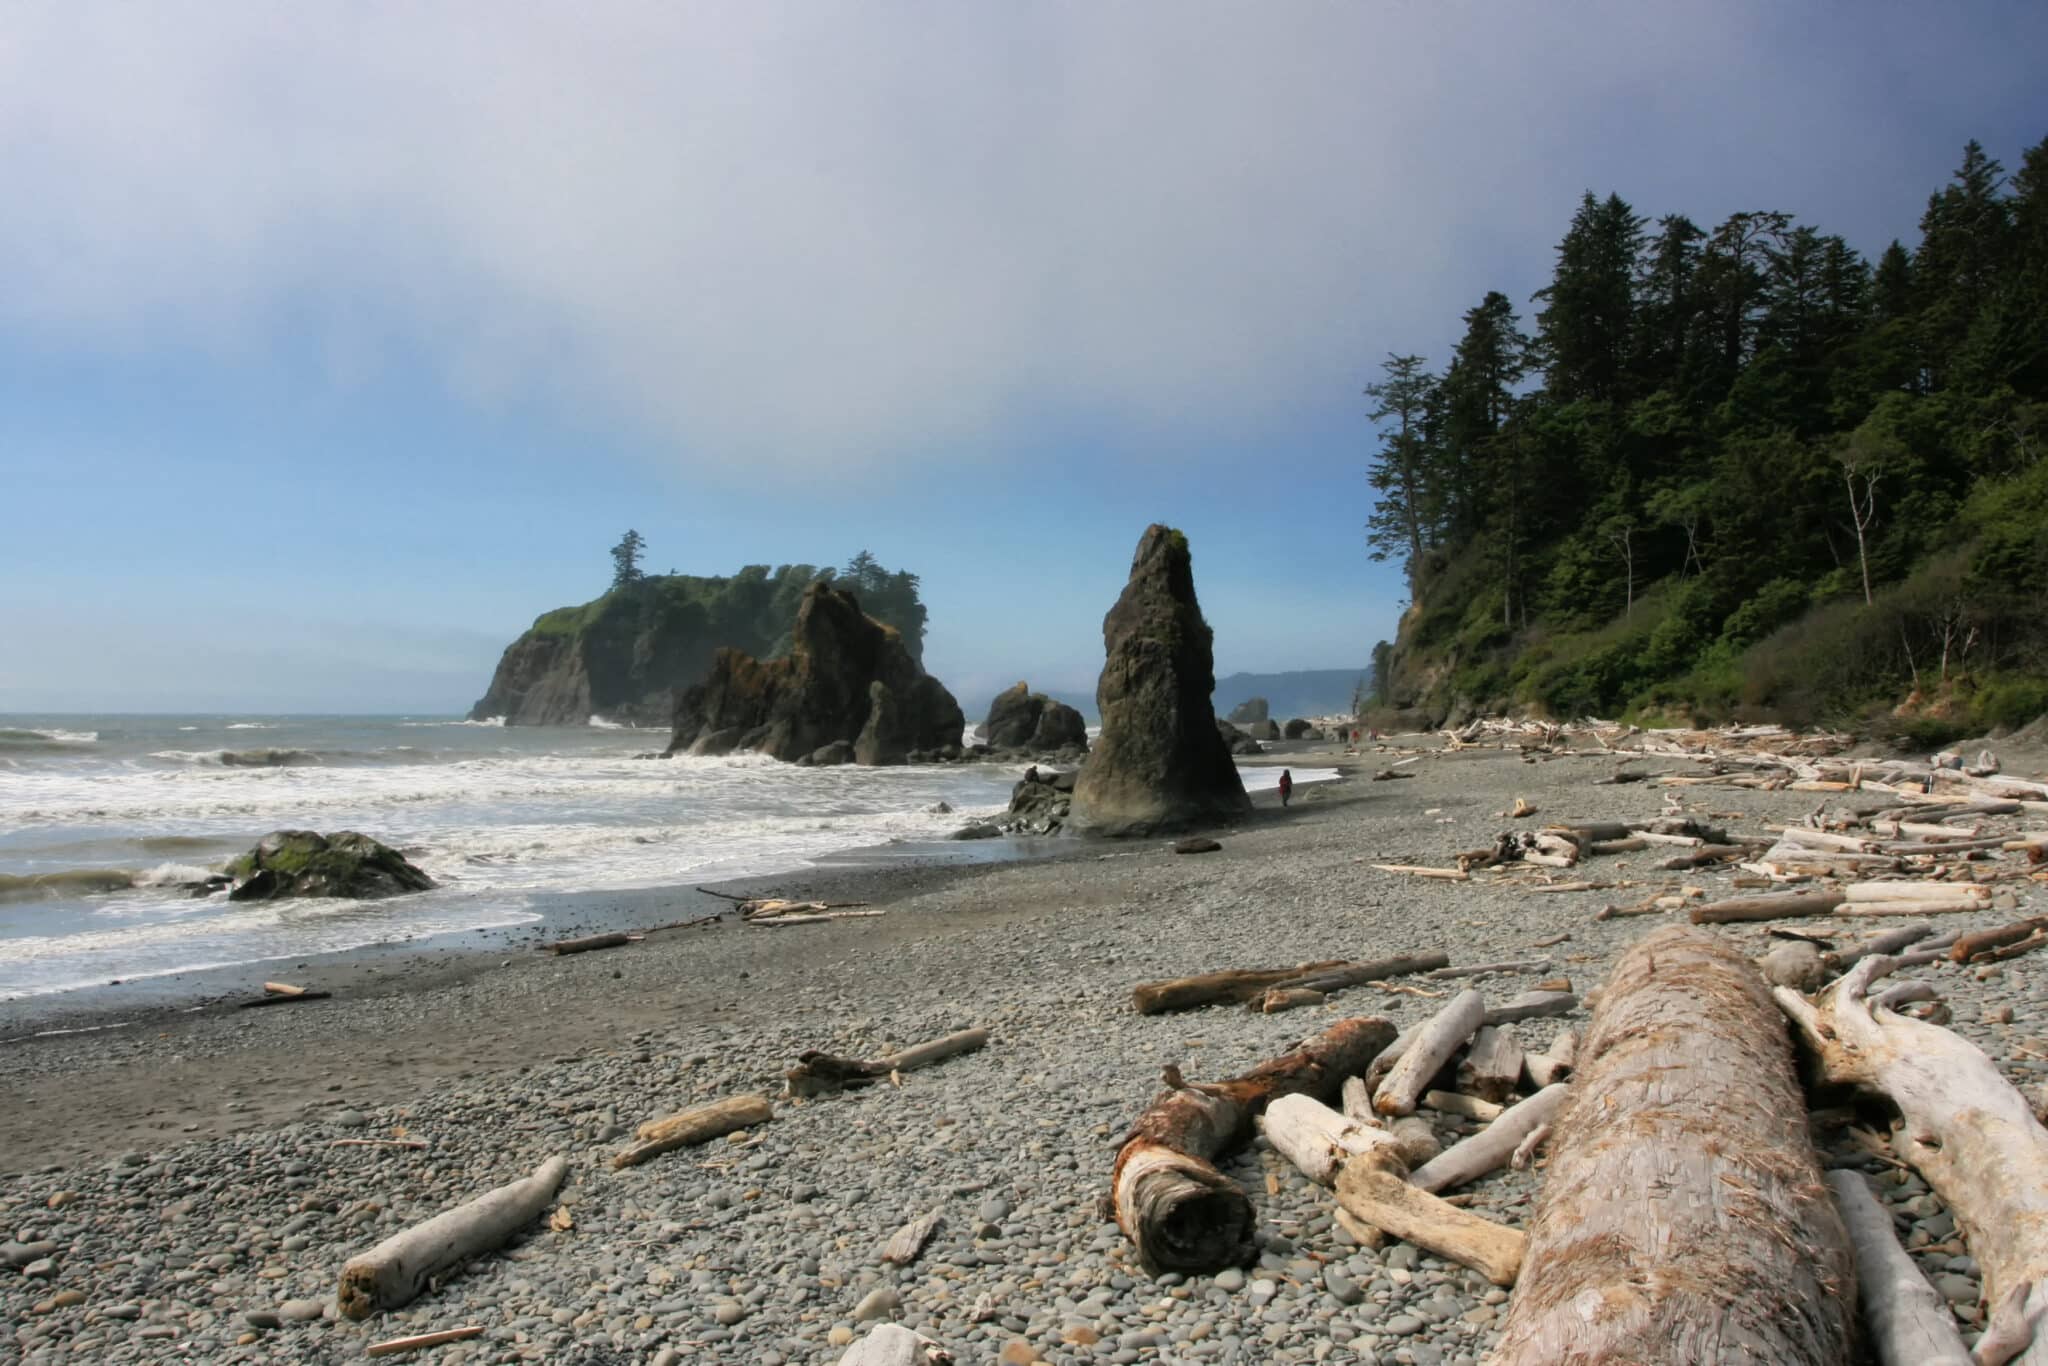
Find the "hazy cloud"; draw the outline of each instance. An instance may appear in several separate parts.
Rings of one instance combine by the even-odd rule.
[[[432,4],[208,3],[16,6],[0,38],[0,163],[11,192],[0,226],[0,328],[56,349],[199,347],[234,356],[310,338],[340,383],[420,364],[478,403],[537,393],[583,417],[646,433],[687,465],[858,474],[879,464],[960,454],[1033,415],[1090,413],[1157,435],[1256,431],[1316,396],[1345,393],[1384,349],[1436,341],[1514,247],[1556,233],[1582,185],[1677,193],[1701,214],[1752,205],[1707,203],[1716,168],[1795,138],[1852,167],[1898,135],[1892,108],[1911,76],[1873,82],[1866,50],[1932,53],[1978,40],[1870,6],[1851,33],[1798,32],[1782,5],[1285,3]],[[1804,164],[1750,167],[1757,198],[1806,173]]]

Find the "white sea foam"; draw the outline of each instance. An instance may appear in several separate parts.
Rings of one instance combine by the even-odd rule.
[[[1240,765],[1240,775],[1247,793],[1277,789],[1279,773],[1287,766],[1280,764]],[[1304,768],[1290,770],[1295,786],[1335,780],[1339,775],[1339,770],[1332,768]]]
[[[504,728],[507,720],[502,715],[477,720],[465,719],[433,720],[401,720],[398,724],[405,727],[453,727]]]
[[[611,721],[597,714],[592,714],[588,719],[588,725],[594,728],[608,730],[618,730],[626,728],[623,724]]]
[[[266,722],[236,722],[227,724],[224,728],[228,730],[271,730],[280,728],[278,723]]]

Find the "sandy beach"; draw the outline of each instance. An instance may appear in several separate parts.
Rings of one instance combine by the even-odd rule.
[[[383,1337],[477,1323],[485,1334],[414,1360],[833,1362],[868,1319],[893,1318],[948,1344],[962,1362],[1476,1362],[1496,1334],[1506,1293],[1403,1243],[1365,1250],[1332,1224],[1330,1198],[1257,1143],[1225,1169],[1255,1193],[1260,1254],[1242,1273],[1151,1279],[1096,1209],[1119,1138],[1175,1063],[1191,1078],[1231,1076],[1346,1015],[1421,1020],[1439,1001],[1357,986],[1312,1009],[1267,1017],[1228,1007],[1142,1018],[1128,1004],[1135,983],[1201,971],[1443,949],[1454,964],[1543,957],[1548,967],[1480,982],[1491,1000],[1564,975],[1584,994],[1620,950],[1671,915],[1596,921],[1599,907],[1642,889],[1536,896],[1495,882],[1437,883],[1381,873],[1371,863],[1449,864],[1453,852],[1492,843],[1517,796],[1547,819],[1608,820],[1656,814],[1669,794],[1747,834],[1813,809],[1811,793],[1590,785],[1615,767],[1600,755],[1527,761],[1513,748],[1423,755],[1406,781],[1370,782],[1392,755],[1337,756],[1316,746],[1275,760],[1346,769],[1345,780],[1302,789],[1285,812],[1267,795],[1215,853],[1177,857],[1166,841],[1062,842],[1027,862],[853,865],[726,889],[874,903],[884,916],[772,931],[727,920],[606,952],[552,959],[515,940],[464,953],[391,951],[262,972],[334,992],[333,1000],[251,1012],[166,998],[118,1027],[0,1046],[0,1232],[60,1244],[50,1278],[0,1280],[13,1343],[30,1361],[342,1361]],[[403,1311],[359,1325],[333,1316],[335,1276],[348,1255],[437,1210],[532,1169],[554,1152],[569,1156],[568,1226],[538,1228]],[[1986,969],[1928,968],[1967,1034],[2029,1092],[2047,1069],[2048,970],[2027,957]],[[980,1024],[991,1045],[888,1086],[792,1105],[779,1100],[782,1072],[807,1047],[865,1057]],[[677,1153],[622,1173],[607,1163],[639,1121],[740,1092],[776,1097],[777,1116],[740,1145]],[[1976,1323],[1971,1264],[1934,1199],[1914,1182],[1888,1194],[1921,1229],[1963,1325]],[[688,889],[619,895],[549,920],[546,931],[665,922],[716,908]],[[1541,1172],[1504,1172],[1471,1187],[1475,1211],[1521,1223]],[[1725,890],[1727,873],[1657,874],[1654,852],[1600,860],[1598,878]],[[875,1254],[898,1226],[938,1208],[941,1229],[916,1265],[885,1267]],[[1,1035],[120,1022],[101,1004],[6,1019]],[[2011,907],[1943,919],[1977,928],[2043,911],[2040,885],[2019,881]],[[333,1146],[335,1139],[402,1136],[428,1147]],[[252,981],[206,981],[207,996],[244,996]],[[1760,952],[1758,926],[1716,931]],[[1557,1026],[1539,1020],[1522,1037],[1540,1048]],[[1470,1125],[1437,1115],[1446,1142]]]

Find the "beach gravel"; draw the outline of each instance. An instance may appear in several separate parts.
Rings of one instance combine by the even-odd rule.
[[[1455,964],[1549,954],[1551,971],[1478,983],[1500,1000],[1562,972],[1583,992],[1649,923],[1592,918],[1609,893],[1532,896],[1489,882],[1429,883],[1374,872],[1371,862],[1443,864],[1512,825],[1497,814],[1520,795],[1550,815],[1595,819],[1656,814],[1664,794],[1648,786],[1592,787],[1611,760],[1522,761],[1510,750],[1422,761],[1414,781],[1301,789],[1285,815],[1265,806],[1204,859],[1173,858],[1166,842],[1064,846],[1060,858],[901,878],[869,869],[858,888],[887,906],[886,917],[772,931],[729,923],[570,959],[525,958],[305,1007],[167,1017],[138,1029],[55,1038],[0,1049],[7,1149],[0,1152],[0,1342],[26,1362],[346,1362],[380,1339],[476,1323],[485,1333],[411,1361],[831,1363],[873,1323],[896,1322],[946,1343],[963,1363],[1477,1363],[1498,1333],[1508,1296],[1478,1275],[1399,1242],[1365,1249],[1334,1223],[1332,1201],[1257,1140],[1224,1168],[1253,1194],[1258,1238],[1246,1265],[1211,1276],[1147,1276],[1097,1207],[1118,1142],[1173,1063],[1193,1080],[1234,1075],[1348,1014],[1420,1021],[1438,1001],[1364,986],[1283,1016],[1226,1008],[1141,1018],[1128,1005],[1135,982],[1214,969],[1444,949]],[[556,1152],[572,1164],[560,1210],[403,1308],[360,1323],[337,1317],[332,1298],[341,1263],[387,1236],[533,1168]],[[1958,1022],[2025,1089],[2045,1078],[2028,1039],[2048,1033],[2048,963],[2025,958],[1984,971],[1931,968]],[[781,1074],[805,1048],[870,1057],[976,1024],[992,1031],[989,1047],[867,1089],[796,1104],[779,1098]],[[1962,1324],[1981,1324],[1974,1265],[1926,1186],[1872,1161],[1867,1168]],[[742,1092],[777,1096],[770,1123],[620,1172],[608,1164],[641,1121]],[[157,1116],[90,1119],[62,1096],[149,1074],[164,1088]],[[1691,789],[1695,809],[1744,812],[1738,830],[1811,809],[1805,794]],[[1503,1172],[1469,1189],[1477,1213],[1526,1224],[1541,1171]],[[880,1259],[890,1234],[936,1207],[943,1217],[921,1256],[901,1267]],[[792,895],[829,895],[856,882],[821,872],[779,882]],[[1658,877],[1640,855],[1600,862],[1602,876]],[[46,1100],[65,1121],[47,1134],[13,1108]],[[1518,1026],[1526,1047],[1546,1045],[1559,1021]],[[1475,1126],[1425,1111],[1446,1144]],[[1755,926],[1719,931],[1756,946]]]

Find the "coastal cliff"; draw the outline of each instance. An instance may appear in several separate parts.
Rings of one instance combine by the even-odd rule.
[[[920,660],[925,618],[915,574],[886,571],[863,553],[842,571],[808,565],[748,566],[731,577],[651,576],[625,583],[589,603],[547,612],[505,650],[486,693],[469,712],[471,720],[502,718],[507,725],[583,725],[595,718],[618,724],[661,726],[671,722],[678,690],[707,674],[719,649],[729,647],[763,659],[787,654],[804,590],[823,580],[858,589],[869,610],[896,631],[913,664]]]

